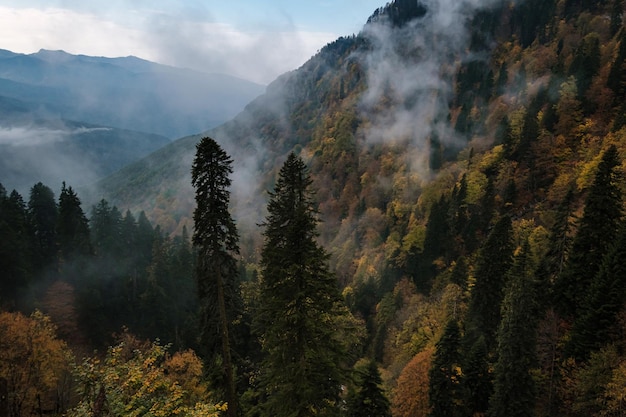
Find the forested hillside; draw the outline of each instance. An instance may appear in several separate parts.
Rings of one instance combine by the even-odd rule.
[[[113,205],[131,210],[124,216],[103,199],[81,223],[89,231],[88,268],[65,261],[59,220],[44,276],[40,255],[20,258],[18,248],[41,244],[42,233],[25,234],[36,241],[5,246],[0,257],[14,272],[2,284],[31,298],[2,297],[4,309],[28,311],[37,305],[55,321],[54,310],[44,303],[52,285],[62,285],[78,301],[62,303],[76,310],[75,331],[58,322],[59,334],[72,346],[108,346],[111,333],[126,329],[141,339],[157,338],[177,349],[193,348],[204,361],[205,400],[214,412],[226,400],[243,416],[296,415],[491,416],[619,416],[626,407],[626,282],[622,264],[626,242],[624,208],[626,141],[626,32],[622,0],[558,0],[423,2],[396,0],[375,11],[360,34],[332,42],[300,68],[279,78],[238,116],[215,130],[180,140],[102,181],[100,192]],[[45,188],[34,186],[27,206],[19,195],[4,193],[2,215],[33,220],[38,206],[30,202]],[[13,220],[3,220],[4,242],[19,242]],[[109,369],[115,369],[115,348],[107,357]],[[99,226],[105,218],[122,229]],[[61,197],[76,194],[65,186]],[[59,219],[65,199],[58,199]],[[187,231],[194,236],[192,252]],[[92,393],[94,409],[99,393]]]

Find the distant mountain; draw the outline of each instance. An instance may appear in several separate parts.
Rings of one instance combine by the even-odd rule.
[[[209,74],[157,64],[134,57],[114,58],[93,57],[82,55],[72,55],[62,51],[41,50],[33,54],[19,54],[8,51],[0,51],[0,96],[22,101],[36,111],[36,118],[78,120],[88,123],[163,135],[172,139],[214,127],[235,116],[246,104],[264,91],[265,86],[223,74]]]
[[[87,186],[171,142],[165,136],[60,119],[40,119],[35,117],[31,105],[14,99],[0,97],[0,183],[10,190],[15,188],[23,195],[27,195],[31,186],[40,181],[57,190],[63,181],[75,187]]]

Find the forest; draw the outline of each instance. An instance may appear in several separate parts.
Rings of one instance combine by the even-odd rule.
[[[74,188],[63,183],[58,199],[47,185],[36,183],[27,197],[0,188],[0,415],[69,415],[384,416],[621,416],[626,414],[626,219],[624,209],[626,154],[626,33],[622,0],[555,0],[495,1],[467,17],[468,32],[461,39],[423,31],[432,15],[426,4],[397,0],[375,11],[361,34],[331,42],[301,68],[281,78],[237,118],[202,138],[183,139],[148,163],[128,168],[138,188],[121,188],[121,173],[105,184],[119,195],[158,202],[135,212],[136,203],[101,200],[86,213]],[[233,208],[259,203],[256,195],[242,202],[233,181],[257,138],[265,147],[258,165],[264,205],[251,208],[263,218],[252,226]],[[151,176],[144,166],[168,167],[170,153],[184,161],[182,146],[192,150],[193,162],[183,166],[186,187],[193,189],[193,204],[187,204],[165,168]],[[138,178],[159,178],[159,194]],[[433,66],[437,69],[429,83],[417,77]]]

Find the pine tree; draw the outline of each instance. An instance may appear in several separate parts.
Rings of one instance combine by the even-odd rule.
[[[328,269],[326,252],[317,242],[317,215],[310,188],[312,181],[302,159],[291,153],[282,167],[267,207],[268,215],[264,224],[264,243],[261,254],[262,278],[260,285],[259,305],[255,325],[261,341],[264,354],[260,377],[265,398],[261,406],[264,416],[335,416],[339,414],[341,386],[345,381],[345,370],[341,367],[346,352],[342,342],[340,317],[344,310],[340,308],[340,295],[336,279]]]
[[[497,361],[494,367],[494,392],[491,398],[487,416],[492,417],[529,417],[534,415],[535,397],[535,388],[533,379],[530,371],[536,360],[536,332],[538,320],[538,314],[537,287],[532,276],[528,257],[529,247],[526,242],[516,257],[510,272],[506,294],[502,304],[502,318],[498,333]]]
[[[223,386],[228,404],[228,415],[233,417],[238,415],[238,404],[232,349],[233,324],[240,313],[241,300],[236,257],[239,253],[239,238],[235,223],[229,212],[230,188],[231,182],[229,176],[232,172],[232,160],[215,140],[205,136],[197,145],[195,158],[192,167],[192,183],[196,190],[196,208],[193,215],[195,227],[193,242],[198,251],[197,276],[198,293],[200,298],[203,342],[213,362],[221,355]]]
[[[578,225],[578,230],[574,239],[566,267],[555,283],[555,294],[558,298],[557,304],[562,314],[576,318],[579,314],[580,310],[593,278],[600,268],[600,264],[617,234],[622,213],[622,196],[619,186],[620,177],[617,169],[621,164],[616,146],[612,145],[603,155],[587,197],[583,214]]]
[[[391,417],[390,404],[381,387],[382,381],[378,367],[375,361],[370,360],[364,370],[359,372],[359,377],[357,391],[348,401],[348,417]]]
[[[460,383],[460,355],[459,351],[460,345],[460,333],[458,324],[456,320],[450,320],[447,325],[441,338],[436,345],[436,349],[429,375],[429,400],[431,408],[430,417],[452,417],[460,415],[460,402],[461,398]]]

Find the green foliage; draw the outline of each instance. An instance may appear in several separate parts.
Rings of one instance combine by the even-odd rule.
[[[525,416],[534,416],[535,386],[531,371],[536,362],[536,355],[537,325],[539,317],[539,309],[537,289],[532,273],[532,265],[529,258],[529,247],[526,242],[517,255],[510,271],[506,294],[502,304],[502,317],[498,333],[497,360],[494,366],[494,391],[491,398],[487,415],[492,417]]]
[[[224,389],[229,407],[228,416],[237,416],[238,404],[235,383],[235,373],[232,359],[233,355],[233,326],[242,311],[242,303],[239,285],[239,273],[235,256],[239,254],[239,236],[234,222],[228,210],[231,180],[228,175],[232,173],[232,160],[212,138],[204,137],[197,146],[197,152],[192,167],[192,183],[196,190],[197,207],[194,213],[195,228],[192,242],[199,252],[196,272],[201,310],[201,338],[208,357],[214,362],[223,361],[223,381],[220,385]]]
[[[618,313],[623,309],[626,301],[626,283],[623,278],[626,273],[624,261],[626,254],[626,231],[623,223],[621,229],[615,241],[608,252],[604,257],[599,270],[591,282],[580,310],[580,314],[574,322],[569,342],[565,351],[575,358],[582,360],[586,359],[591,352],[599,349],[609,343],[613,343],[619,333],[617,322]]]
[[[483,334],[489,351],[495,348],[496,333],[501,319],[500,307],[504,294],[507,272],[511,266],[513,251],[511,218],[507,216],[502,216],[495,225],[481,249],[475,264],[474,276],[475,280],[474,285],[471,291],[467,321],[467,331],[466,336],[471,340],[476,340]]]
[[[350,395],[347,400],[347,411],[346,415],[349,417],[391,417],[390,404],[381,385],[382,382],[377,363],[371,359],[366,365],[363,365],[361,369],[357,369],[357,380],[355,392]]]
[[[258,309],[255,320],[257,332],[261,340],[264,357],[261,368],[260,381],[263,391],[260,412],[264,415],[280,416],[339,415],[341,384],[345,382],[345,338],[339,330],[340,317],[346,313],[342,307],[336,279],[326,267],[327,254],[316,242],[317,215],[311,197],[311,180],[303,161],[292,152],[283,165],[268,204],[268,214],[265,224],[265,241],[261,255],[262,276]]]
[[[58,211],[53,192],[50,188],[40,182],[31,187],[27,211],[31,236],[34,237],[32,246],[34,267],[37,272],[42,273],[46,268],[55,267],[56,249],[56,231]]]
[[[461,416],[461,390],[460,347],[460,332],[458,324],[456,320],[452,320],[448,322],[441,338],[436,345],[436,349],[429,374],[429,397],[431,409],[430,417],[447,416]]]
[[[567,315],[578,317],[593,278],[599,270],[602,260],[617,234],[622,213],[622,196],[619,183],[620,175],[617,169],[621,164],[617,150],[615,146],[611,146],[604,153],[595,175],[594,181],[590,188],[586,199],[584,212],[580,219],[566,267],[555,283],[555,291],[561,311]]]
[[[7,307],[15,305],[19,296],[28,286],[32,278],[31,242],[29,231],[26,205],[21,196],[15,190],[8,196],[4,188],[0,183],[0,268],[3,272],[3,276],[0,280],[0,306]]]

